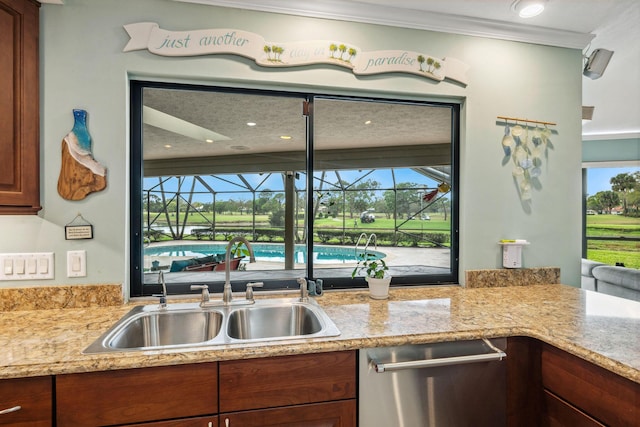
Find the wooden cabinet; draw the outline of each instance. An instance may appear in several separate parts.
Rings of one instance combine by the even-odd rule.
[[[220,416],[221,426],[226,427],[226,421],[229,427],[281,427],[285,426],[306,427],[356,427],[356,417],[357,407],[355,399],[348,400],[270,409],[254,410],[243,412],[224,414]]]
[[[56,414],[57,426],[107,426],[116,425],[158,427],[200,427],[235,426],[280,426],[289,425],[313,427],[317,426],[356,427],[356,351],[337,352],[173,366],[61,375],[56,377]]]
[[[640,384],[633,382],[549,345],[543,345],[542,350],[541,374],[544,400],[544,421],[553,426],[596,426],[605,425],[621,427],[640,427]]]
[[[53,425],[52,414],[53,389],[52,382],[52,377],[40,377],[13,379],[0,380],[0,412],[5,412],[0,414],[0,425],[4,426],[25,427],[44,427]]]
[[[218,411],[217,385],[218,381],[217,363],[197,364],[62,375],[56,376],[56,410],[57,426],[104,426],[197,417],[210,416],[209,420],[195,420],[193,425],[208,427],[208,422],[214,422],[214,417]]]
[[[357,359],[355,351],[337,352],[220,362],[220,426],[226,426],[227,421],[230,427],[275,426],[324,427],[328,426],[343,427],[356,427],[356,363]]]
[[[508,427],[537,427],[541,426],[560,427],[595,427],[599,426],[636,427],[640,426],[640,384],[634,382],[559,349],[533,339],[522,337],[508,338],[507,354],[508,386]]]
[[[39,3],[34,0],[0,0],[0,95],[0,162],[0,214],[34,214],[41,209],[39,189],[39,90],[38,59]]]
[[[216,417],[206,416],[208,417],[200,417],[157,422],[134,424],[128,424],[120,427],[218,427],[218,418]]]

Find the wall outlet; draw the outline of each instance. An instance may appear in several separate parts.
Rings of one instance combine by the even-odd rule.
[[[67,277],[87,277],[86,268],[86,250],[77,250],[75,251],[67,251]]]
[[[6,253],[0,254],[0,281],[21,280],[29,280],[54,279],[54,252],[46,252],[44,253]]]

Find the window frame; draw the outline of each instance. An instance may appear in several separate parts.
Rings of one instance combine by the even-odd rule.
[[[292,97],[306,99],[308,103],[306,154],[306,212],[313,212],[313,198],[309,194],[313,192],[314,178],[314,100],[319,99],[330,99],[369,102],[397,103],[413,105],[447,107],[451,112],[451,166],[450,265],[448,274],[422,274],[395,276],[391,286],[458,284],[459,246],[459,237],[460,127],[460,104],[455,102],[437,102],[430,100],[420,100],[397,97],[368,97],[312,92],[299,92],[263,89],[233,88],[229,87],[137,80],[130,80],[130,193],[130,238],[129,292],[131,297],[138,297],[154,295],[162,292],[161,285],[143,283],[143,267],[144,253],[142,196],[143,192],[143,140],[142,93],[145,88],[176,89],[230,92],[234,93]],[[338,289],[363,288],[367,286],[363,277],[331,277],[330,283],[325,282],[325,289]],[[267,280],[265,282],[265,288],[289,288],[298,287],[294,280]],[[198,292],[190,290],[190,283],[171,283],[171,294],[186,294]],[[313,263],[308,261],[306,265],[306,278],[322,279],[324,269],[314,269]],[[307,221],[307,235],[313,235],[314,221]],[[307,253],[313,253],[314,239],[307,239]],[[234,291],[244,290],[233,283]]]

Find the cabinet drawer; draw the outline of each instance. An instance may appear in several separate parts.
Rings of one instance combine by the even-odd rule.
[[[56,378],[57,427],[72,426],[103,426],[209,415],[217,413],[217,363],[205,363],[189,365],[121,370],[101,372],[61,375]]]
[[[254,410],[240,413],[224,414],[220,416],[220,425],[231,427],[334,427],[356,427],[356,400],[346,400],[345,401],[331,402],[296,406],[281,408]]]
[[[546,389],[597,420],[603,424],[622,427],[636,427],[640,425],[640,385],[556,348],[545,345],[542,351],[542,385]]]
[[[356,398],[356,355],[354,351],[302,355],[220,362],[220,412],[229,412],[272,407],[293,405]]]
[[[547,390],[544,391],[545,417],[545,426],[552,427],[606,427],[598,422],[581,411],[558,397]]]
[[[52,377],[34,377],[30,378],[10,379],[0,380],[0,411],[18,407],[21,409],[0,415],[0,425],[7,426],[41,427],[52,426]]]

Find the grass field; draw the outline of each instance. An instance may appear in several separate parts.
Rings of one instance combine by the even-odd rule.
[[[640,268],[640,241],[616,241],[588,240],[587,258],[592,260],[606,263],[612,265],[619,263],[624,263],[625,267]],[[640,238],[640,218],[635,218],[618,215],[587,215],[587,237],[615,237]]]

